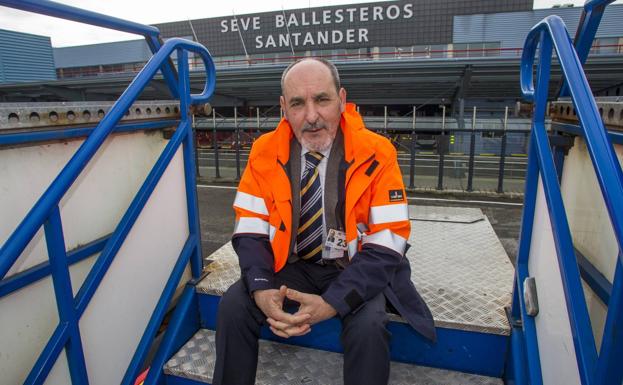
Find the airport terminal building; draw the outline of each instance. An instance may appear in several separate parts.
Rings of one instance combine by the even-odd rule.
[[[402,0],[297,9],[285,9],[253,14],[234,14],[224,17],[176,21],[156,25],[164,38],[181,37],[197,41],[208,48],[217,66],[217,91],[211,103],[222,107],[243,106],[269,108],[277,103],[279,94],[279,77],[285,66],[294,59],[307,56],[320,56],[334,61],[339,69],[350,99],[379,113],[387,105],[404,110],[413,105],[449,105],[455,114],[461,101],[461,109],[474,105],[499,111],[519,100],[518,68],[525,37],[532,26],[548,15],[556,14],[562,18],[573,37],[582,11],[581,7],[561,7],[533,10],[533,0]],[[41,49],[28,51],[31,57],[2,53],[4,66],[0,66],[0,101],[114,100],[152,55],[144,39],[73,47],[51,48],[49,38],[34,39],[32,35],[22,34],[29,45],[37,44]],[[623,4],[609,6],[602,20],[585,70],[594,90],[603,95],[620,95],[621,73],[623,58]],[[167,99],[166,88],[154,82],[141,95],[146,99]],[[191,70],[200,75],[204,63],[190,54]],[[23,68],[24,74],[14,71],[8,76],[2,72],[10,68]],[[9,32],[14,40],[16,32],[0,31],[0,39]],[[55,75],[57,80],[51,88],[48,83]],[[426,107],[419,112],[430,115]],[[31,82],[27,87],[19,81]],[[553,78],[559,75],[554,67]]]
[[[156,25],[164,37],[183,37],[198,41],[207,47],[219,65],[239,65],[280,63],[301,56],[324,56],[334,60],[372,60],[410,58],[449,58],[511,56],[519,55],[527,32],[533,25],[550,14],[560,15],[573,32],[581,13],[581,7],[573,7],[532,10],[532,0],[482,1],[448,0],[434,1],[403,1],[397,1],[299,9],[170,22]],[[72,77],[104,72],[117,72],[137,68],[151,55],[142,39],[132,42],[124,42],[54,49],[56,66],[59,77]],[[623,6],[612,5],[605,15],[597,35],[595,53],[619,53],[623,51],[623,26],[616,21],[623,19]]]

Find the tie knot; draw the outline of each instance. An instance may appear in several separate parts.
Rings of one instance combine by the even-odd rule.
[[[324,156],[320,153],[312,151],[310,151],[305,154],[306,162],[306,167],[307,169],[312,168],[316,168],[319,164],[323,158]]]

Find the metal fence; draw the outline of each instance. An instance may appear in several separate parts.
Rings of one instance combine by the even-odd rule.
[[[399,165],[408,190],[423,189],[446,191],[478,191],[504,193],[523,193],[530,126],[530,120],[518,118],[508,119],[508,108],[502,118],[478,118],[476,107],[472,112],[472,116],[464,121],[447,117],[442,106],[442,115],[437,117],[417,117],[413,112],[405,116],[363,116],[366,127],[388,138],[397,149]],[[250,149],[255,139],[264,133],[273,130],[278,124],[280,116],[264,116],[258,108],[254,117],[240,115],[235,107],[233,116],[221,116],[214,109],[210,117],[196,119],[195,126],[197,145],[197,173],[203,178],[218,180],[238,180],[246,164]]]

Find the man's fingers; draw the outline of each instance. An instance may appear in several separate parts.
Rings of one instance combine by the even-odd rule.
[[[286,296],[291,300],[301,303],[305,300],[308,295],[304,293],[291,289],[287,289],[286,292]]]
[[[280,337],[287,338],[295,336],[300,336],[309,333],[311,330],[311,326],[308,324],[293,326],[288,327],[284,328],[281,328],[275,325],[271,324],[269,327],[272,332]]]
[[[305,325],[301,325],[289,328],[285,331],[289,336],[298,336],[306,334],[310,331],[311,331],[311,326],[308,324],[303,324]]]
[[[287,286],[283,285],[277,290],[273,290],[272,295],[272,300],[276,303],[280,305],[282,305],[284,300],[286,296]]]
[[[280,308],[276,307],[271,307],[269,314],[266,314],[267,317],[273,319],[277,321],[283,322],[291,325],[303,323],[308,320],[312,315],[298,311],[295,315],[287,312]]]
[[[271,328],[279,330],[291,336],[304,332],[308,329],[310,329],[311,325],[307,323],[303,324],[296,325],[292,325],[277,321],[273,319],[269,318],[267,320]]]
[[[285,330],[292,325],[279,321],[275,320],[269,317],[268,319],[267,317],[267,321],[271,327],[275,328],[279,330]]]
[[[284,312],[277,318],[273,317],[275,320],[280,321],[286,323],[290,325],[296,325],[304,323],[310,319],[311,315],[307,313],[302,313],[298,312],[294,314]]]
[[[270,325],[270,330],[276,335],[283,338],[289,338],[289,335],[282,331],[275,328],[271,326]]]

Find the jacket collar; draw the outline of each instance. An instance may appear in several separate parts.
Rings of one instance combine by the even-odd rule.
[[[342,115],[341,125],[344,135],[344,148],[345,160],[349,163],[353,163],[356,165],[363,162],[369,158],[374,152],[369,143],[365,143],[365,139],[360,134],[365,127],[363,120],[360,114],[357,112],[355,104],[347,103],[344,113]]]

